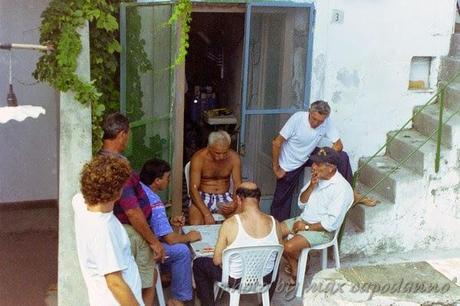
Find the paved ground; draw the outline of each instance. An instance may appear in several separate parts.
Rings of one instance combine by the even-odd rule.
[[[56,283],[57,279],[57,246],[58,236],[56,231],[41,231],[39,232],[28,232],[20,233],[0,234],[0,305],[5,306],[38,306],[45,305],[45,296],[49,286]]]
[[[56,230],[36,230],[24,231],[27,227],[23,224],[19,233],[0,233],[0,306],[36,306],[45,305],[45,299],[49,287],[57,282],[57,251],[58,236]],[[407,253],[368,257],[342,258],[342,268],[354,268],[341,275],[352,282],[357,277],[364,282],[363,275],[373,275],[378,278],[382,275],[393,274],[397,276],[408,272],[419,273],[427,277],[426,281],[436,278],[440,281],[451,280],[457,277],[457,285],[460,285],[460,250],[452,250],[448,251],[418,251]],[[302,300],[294,298],[294,289],[285,286],[287,276],[283,270],[283,261],[280,271],[280,280],[274,297],[271,301],[271,305],[296,306],[302,305]],[[310,261],[306,279],[305,289],[311,288],[313,276],[320,276],[319,271],[320,262],[319,253],[313,253]],[[402,266],[371,268],[359,268],[365,265],[387,264],[426,261],[425,263],[406,265],[407,270],[398,274]],[[258,299],[254,296],[243,296],[240,305],[258,305]],[[45,221],[48,229],[50,224],[54,223],[57,228],[57,214],[50,214],[49,220]],[[221,305],[228,305],[228,297],[225,293],[219,303]],[[50,304],[56,299],[55,291],[51,291],[51,294],[48,298]],[[2,225],[9,220],[14,223],[14,218],[3,218]],[[27,212],[21,213],[22,219],[27,219]],[[321,305],[332,305],[332,299],[326,302]],[[375,278],[371,278],[367,281],[375,281]],[[457,295],[457,290],[451,292]],[[29,219],[33,220],[34,213]],[[332,261],[328,264],[333,267]],[[168,295],[168,289],[164,292]]]
[[[400,305],[460,305],[460,288],[458,280],[460,276],[459,257],[450,259],[438,260],[434,264],[426,261],[397,263],[391,264],[367,266],[357,266],[335,270],[331,269],[322,271],[314,276],[312,283],[306,291],[304,299],[313,305],[343,305],[366,306],[377,305],[381,306]]]

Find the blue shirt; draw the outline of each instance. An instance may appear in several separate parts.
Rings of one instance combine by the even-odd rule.
[[[167,217],[165,207],[159,196],[150,189],[150,187],[141,182],[140,183],[143,189],[149,200],[150,206],[152,211],[151,216],[150,223],[150,227],[157,237],[162,237],[167,235],[173,232],[172,228]]]

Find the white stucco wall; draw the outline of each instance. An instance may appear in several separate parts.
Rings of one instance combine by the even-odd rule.
[[[305,2],[314,3],[316,10],[313,47],[313,64],[311,94],[311,101],[322,99],[330,102],[333,109],[332,116],[341,133],[346,149],[350,155],[354,170],[360,157],[371,155],[385,142],[387,131],[398,129],[412,116],[413,106],[425,103],[433,95],[433,91],[408,91],[411,60],[413,56],[434,56],[431,74],[431,84],[436,84],[440,57],[447,55],[455,18],[455,0],[398,0],[376,1],[348,0],[298,0],[295,2]],[[343,11],[343,23],[332,23],[333,10]],[[150,0],[138,0],[138,2],[153,2]]]
[[[373,155],[385,142],[387,132],[399,129],[412,115],[414,106],[426,103],[434,94],[433,90],[417,91],[408,90],[411,60],[413,56],[433,56],[430,83],[436,85],[441,56],[447,56],[455,19],[455,0],[430,1],[426,0],[386,1],[320,0],[315,3],[317,13],[313,51],[312,93],[311,100],[322,99],[330,102],[333,110],[332,116],[339,130],[347,152],[350,156],[354,170],[360,157]],[[367,227],[364,232],[344,238],[341,248],[343,254],[402,252],[413,249],[458,248],[458,233],[452,230],[459,226],[458,190],[458,172],[455,165],[456,154],[453,150],[451,160],[447,168],[443,162],[442,171],[445,175],[426,177],[413,194],[408,192],[405,201],[400,201],[391,207],[377,205],[373,214],[365,215]],[[343,23],[331,23],[332,13],[335,9],[343,12]]]
[[[398,129],[411,117],[413,106],[425,103],[434,94],[428,91],[418,92],[408,90],[411,58],[415,56],[434,56],[431,78],[432,84],[436,82],[440,57],[447,55],[455,18],[455,0],[408,0],[368,1],[346,0],[315,1],[316,13],[316,24],[314,32],[312,85],[311,102],[321,98],[330,102],[333,110],[332,116],[341,133],[343,141],[352,161],[352,167],[356,169],[358,158],[371,155],[385,142],[387,131]],[[332,15],[334,9],[343,11],[343,24],[331,23]]]
[[[47,115],[42,115],[35,119],[29,118],[22,122],[12,121],[0,125],[0,203],[50,199],[56,199],[58,187],[57,178],[57,109],[59,101],[57,93],[47,85],[36,82],[31,74],[34,70],[36,62],[40,55],[38,51],[18,50],[13,50],[12,56],[13,64],[13,85],[19,104],[30,104],[44,107]],[[39,44],[39,29],[41,12],[47,7],[49,0],[0,0],[0,42],[28,43]],[[6,99],[8,84],[8,68],[9,56],[7,51],[0,50],[0,106],[6,106]],[[23,83],[32,85],[22,85],[17,80]]]

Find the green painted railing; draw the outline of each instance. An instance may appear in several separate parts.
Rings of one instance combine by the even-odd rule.
[[[385,144],[381,146],[377,152],[376,152],[360,166],[354,174],[353,179],[353,187],[355,187],[363,168],[367,166],[370,162],[392,143],[395,138],[411,123],[416,116],[422,112],[425,108],[438,102],[440,110],[438,120],[438,127],[429,135],[425,141],[421,143],[418,147],[411,152],[395,166],[391,169],[373,186],[362,195],[363,198],[367,196],[381,184],[386,179],[403,165],[425,144],[436,135],[436,153],[434,163],[436,173],[439,171],[441,151],[442,133],[443,125],[449,121],[454,116],[460,112],[460,109],[452,112],[444,122],[444,108],[445,92],[448,86],[460,79],[460,73],[458,73],[449,81],[441,86],[431,98],[415,112],[413,116],[397,131],[387,140]]]
[[[445,92],[448,86],[460,79],[460,71],[450,80],[446,84],[442,85],[430,99],[416,111],[410,119],[397,131],[390,137],[384,145],[358,168],[353,177],[353,188],[355,187],[362,169],[366,166],[388,146],[413,120],[420,113],[428,106],[434,104],[439,101],[439,106],[440,110],[438,118],[438,127],[429,135],[425,141],[421,143],[418,147],[411,152],[394,167],[387,172],[378,182],[364,193],[363,192],[361,200],[366,197],[393,173],[399,169],[404,164],[425,144],[436,135],[436,153],[434,162],[435,164],[435,172],[439,172],[441,151],[442,133],[442,128],[444,124],[448,122],[451,118],[460,113],[460,109],[454,111],[449,115],[445,121],[443,121],[444,111],[444,106]],[[338,240],[341,241],[344,231],[345,223],[344,221],[339,231]]]

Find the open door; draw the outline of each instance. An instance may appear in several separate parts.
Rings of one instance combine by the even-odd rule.
[[[172,4],[168,2],[158,2],[156,3],[122,3],[120,7],[121,63],[121,86],[120,97],[121,111],[130,119],[131,133],[130,142],[125,154],[134,169],[139,172],[145,161],[154,157],[164,159],[171,163],[174,156],[172,149],[172,130],[175,95],[174,82],[175,71],[172,67],[175,41],[175,33],[173,29],[168,23],[172,10]],[[181,191],[182,185],[178,183],[179,205],[181,207]],[[170,199],[171,191],[169,194],[161,195],[164,200]],[[182,167],[180,162],[180,173],[182,175]],[[174,171],[172,182],[174,183]]]
[[[306,109],[309,103],[310,93],[312,46],[312,37],[314,14],[313,4],[303,3],[276,3],[249,3],[246,17],[242,101],[243,99],[239,149],[243,160],[243,179],[255,181],[260,187],[262,192],[262,208],[265,212],[269,212],[276,181],[272,168],[272,141],[291,114],[297,111]]]

